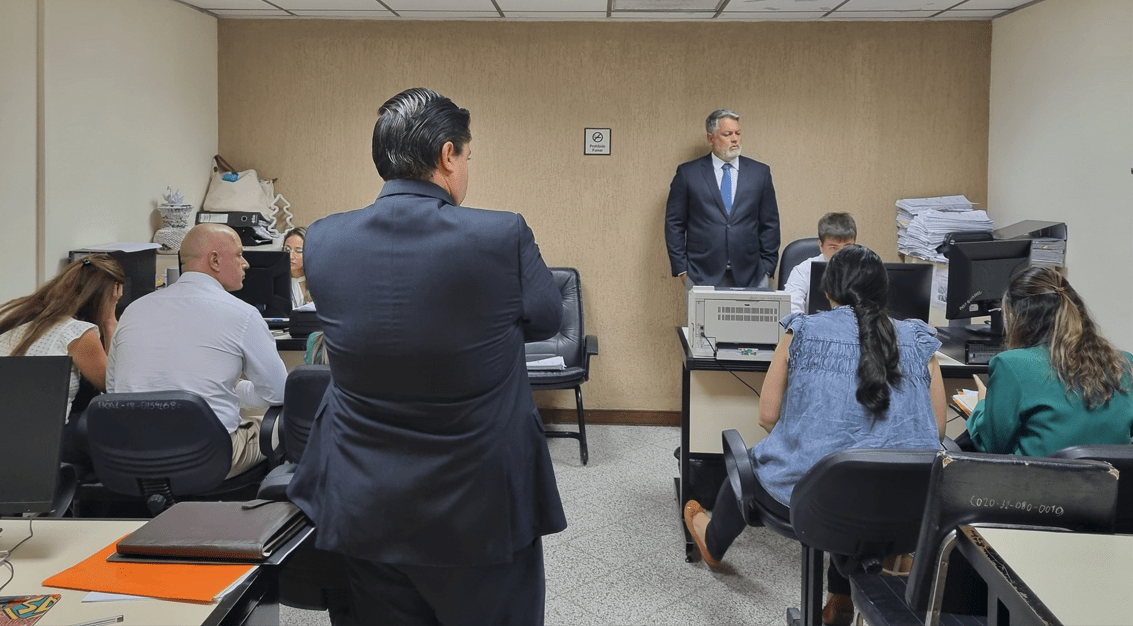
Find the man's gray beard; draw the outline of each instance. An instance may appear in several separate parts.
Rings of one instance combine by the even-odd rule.
[[[727,161],[732,161],[741,154],[742,147],[738,147],[733,150],[726,151],[723,156],[722,160]]]

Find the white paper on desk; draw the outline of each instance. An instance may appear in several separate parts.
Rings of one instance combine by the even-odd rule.
[[[150,600],[154,598],[143,596],[97,592],[90,592],[83,598],[82,602],[100,602],[123,601]]]
[[[316,308],[314,302],[308,302],[296,308],[295,310],[302,311],[316,311]]]
[[[565,370],[565,362],[562,356],[554,356],[548,358],[526,362],[527,369],[532,370]]]

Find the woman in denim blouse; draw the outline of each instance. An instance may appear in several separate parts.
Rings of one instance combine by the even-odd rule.
[[[887,316],[888,280],[884,265],[876,253],[862,246],[848,245],[831,258],[821,285],[834,310],[809,316],[793,314],[781,321],[788,330],[776,348],[760,397],[760,424],[770,434],[749,452],[762,492],[755,494],[762,504],[787,516],[793,485],[819,460],[830,453],[855,448],[939,448],[944,429],[946,404],[940,368],[934,355],[940,344],[933,329],[919,320],[894,321]],[[711,520],[697,501],[687,502],[684,518],[705,562],[714,568],[745,526],[729,481],[724,481],[715,503]],[[849,623],[853,611],[848,582],[832,567],[827,570],[830,596],[823,614],[825,624]]]

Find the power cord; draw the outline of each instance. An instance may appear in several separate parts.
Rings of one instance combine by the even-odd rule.
[[[725,367],[724,370],[729,372],[738,380],[754,392],[757,398],[761,397],[759,391],[753,387],[736,374],[736,372]],[[713,341],[713,339],[706,336],[701,328],[700,337],[705,340],[713,351],[713,358],[717,358],[718,351],[717,347]]]
[[[12,553],[22,544],[33,537],[34,533],[32,525],[33,518],[28,518],[29,524],[29,535],[23,539],[10,549],[6,551],[0,551],[0,564],[8,567],[10,574],[8,580],[3,583],[0,587],[1,592],[14,578],[14,566],[9,559]]]

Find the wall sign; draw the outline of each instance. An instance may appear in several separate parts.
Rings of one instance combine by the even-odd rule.
[[[611,155],[611,128],[585,128],[584,151],[584,155]]]

